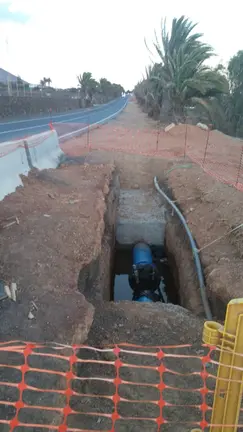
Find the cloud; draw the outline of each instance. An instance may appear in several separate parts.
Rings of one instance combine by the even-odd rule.
[[[21,11],[15,10],[12,7],[12,6],[11,2],[9,2],[3,1],[5,2],[0,2],[0,21],[6,21],[20,23],[26,23],[29,17],[29,16]]]
[[[192,0],[173,0],[162,4],[160,0],[150,0],[149,4],[130,0],[115,2],[111,0],[70,0],[62,2],[58,0],[13,0],[8,2],[0,0],[0,7],[7,4],[9,11],[13,14],[23,14],[29,18],[26,22],[15,20],[0,21],[0,55],[2,67],[32,83],[37,83],[45,76],[50,76],[54,86],[60,87],[73,86],[77,85],[76,76],[85,71],[91,71],[96,79],[107,77],[110,81],[120,83],[127,88],[132,88],[141,77],[149,60],[150,56],[144,44],[144,36],[151,47],[154,36],[154,28],[159,31],[161,18],[167,16],[170,20],[173,16],[188,15],[194,22],[200,22],[198,30],[205,33],[205,41],[212,44],[221,58],[225,61],[239,49],[242,48],[239,33],[241,16],[237,12],[237,0],[231,0],[231,9],[221,9],[220,18],[215,25],[215,17],[218,12],[218,3],[211,0],[205,0],[203,7],[198,9],[198,5]],[[8,38],[8,47],[5,43]]]

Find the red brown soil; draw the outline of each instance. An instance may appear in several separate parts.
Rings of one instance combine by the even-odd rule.
[[[17,215],[21,223],[1,232],[1,268],[6,279],[16,277],[20,290],[17,305],[11,304],[12,312],[3,311],[3,338],[7,339],[10,320],[12,320],[10,336],[15,335],[24,339],[36,337],[57,340],[68,340],[73,333],[74,322],[82,322],[83,311],[90,307],[81,294],[76,291],[77,279],[80,268],[92,259],[100,248],[100,234],[103,228],[104,200],[111,168],[103,165],[108,162],[117,166],[122,188],[135,188],[152,189],[155,174],[162,184],[167,180],[175,198],[184,212],[199,248],[222,235],[241,222],[243,199],[242,193],[233,188],[221,183],[208,175],[197,165],[181,158],[184,150],[182,128],[174,149],[172,132],[164,142],[164,153],[155,156],[148,148],[157,149],[156,123],[146,117],[135,104],[130,104],[122,114],[110,124],[90,133],[90,140],[88,144],[87,136],[65,142],[62,149],[72,156],[84,155],[84,160],[92,166],[68,167],[55,171],[47,171],[26,180],[26,186],[7,198],[1,204],[1,218]],[[123,302],[116,304],[100,302],[96,307],[95,316],[87,342],[92,345],[101,345],[113,342],[132,342],[144,345],[153,345],[194,343],[201,340],[202,322],[179,306],[171,305],[141,305],[134,303]],[[241,291],[242,260],[243,252],[241,231],[237,231],[202,251],[201,255],[204,266],[209,297],[213,301],[217,315],[230,298],[242,296]],[[201,388],[202,384],[199,375],[195,376],[195,361],[188,359],[184,370],[177,358],[175,364],[168,363],[168,367],[187,373],[182,387]],[[195,393],[176,391],[172,396],[172,403],[191,405],[195,404]],[[173,413],[173,421],[195,420],[193,411],[181,407],[180,418],[177,406]],[[128,381],[139,381],[144,377],[151,383],[151,375],[141,369],[139,378],[132,367],[122,378]],[[119,430],[134,431],[139,430],[157,430],[157,425],[151,429],[142,420],[137,428],[129,420],[129,425],[121,426]],[[31,299],[40,306],[34,324],[26,319]],[[137,386],[124,396],[134,400],[144,397],[147,391]],[[188,431],[188,425],[169,424],[162,427],[166,430],[177,432]],[[172,375],[166,383],[175,389],[178,385],[178,375]],[[142,404],[135,414],[142,416],[151,409]],[[104,143],[99,149],[88,152],[87,144],[94,148],[97,140]],[[81,336],[86,337],[93,313],[92,307],[89,311],[90,320]],[[86,363],[78,373],[92,376]],[[92,421],[93,430],[103,426],[101,418],[99,426],[96,416]],[[96,402],[95,411],[104,409],[105,404],[103,400]],[[185,268],[188,257],[182,253],[181,257]],[[101,395],[103,389],[96,385],[95,392]],[[202,355],[201,347],[196,346],[196,355]],[[91,391],[88,385],[82,392],[90,395]],[[16,314],[19,328],[15,329],[14,314]],[[124,410],[126,415],[134,415],[128,408]],[[130,139],[134,143],[131,150]],[[178,248],[183,245],[178,240]],[[103,262],[104,270],[108,263]],[[188,168],[180,167],[186,163]],[[84,405],[76,407],[83,410]],[[77,428],[81,424],[78,418]],[[43,216],[47,213],[51,218]],[[123,132],[129,130],[129,135]],[[81,310],[79,300],[83,306]],[[197,404],[201,403],[200,397]]]
[[[213,311],[215,315],[223,318],[224,312],[224,305],[229,302],[232,298],[238,298],[242,297],[243,253],[243,235],[242,228],[226,236],[228,232],[242,223],[243,194],[234,188],[221,183],[215,180],[206,174],[197,166],[193,165],[190,169],[176,169],[169,174],[169,185],[173,192],[175,198],[184,212],[190,228],[196,240],[199,249],[204,248],[200,254],[205,272],[207,290],[209,298],[213,301]],[[221,237],[223,237],[213,244],[208,246],[206,245]]]
[[[7,300],[1,301],[1,340],[18,339],[39,341],[50,340],[70,342],[84,342],[93,319],[93,307],[77,289],[77,284],[80,271],[91,263],[99,255],[104,229],[104,216],[106,209],[105,199],[109,189],[109,184],[113,170],[111,166],[82,165],[84,166],[65,166],[60,169],[33,173],[27,178],[23,178],[24,186],[5,198],[0,205],[1,236],[0,249],[0,278],[8,282],[15,281],[18,287],[17,303]],[[39,309],[33,311],[35,318],[28,320],[29,311],[33,308],[32,300]],[[14,215],[20,223],[4,228]]]
[[[145,117],[144,113],[138,111],[136,104],[130,103],[126,109],[118,118],[103,126],[91,132],[89,136],[85,135],[70,141],[63,144],[64,151],[72,151],[73,154],[79,154],[88,150],[104,150],[120,152],[125,152],[131,154],[139,154],[154,157],[168,158],[183,157],[185,153],[195,162],[202,165],[205,170],[211,175],[228,184],[236,184],[240,190],[243,189],[243,141],[225,135],[217,131],[205,131],[196,126],[180,124],[166,133],[157,122]]]
[[[243,194],[234,188],[219,181],[205,172],[199,165],[192,162],[187,156],[184,160],[185,140],[185,125],[178,126],[168,134],[160,132],[158,145],[157,123],[147,117],[135,103],[130,103],[122,114],[115,120],[101,128],[91,132],[89,142],[91,149],[100,149],[87,153],[87,137],[76,138],[63,144],[63,149],[72,155],[86,154],[86,161],[92,163],[105,162],[109,161],[116,164],[119,170],[122,188],[153,188],[153,176],[157,176],[161,182],[167,181],[175,199],[182,209],[199,248],[203,247],[212,241],[227,234],[230,230],[243,222]],[[231,298],[242,297],[243,253],[243,235],[242,228],[206,248],[200,253],[204,268],[208,295],[212,302],[213,312],[218,316],[224,315],[224,306]],[[214,173],[219,174],[230,181],[235,181],[238,170],[241,147],[241,141],[225,136],[218,131],[210,132],[207,165]],[[204,156],[205,144],[208,133],[194,126],[188,126],[187,134],[189,153],[201,163]],[[180,166],[190,162],[191,167],[186,169]],[[154,154],[156,147],[161,150]]]

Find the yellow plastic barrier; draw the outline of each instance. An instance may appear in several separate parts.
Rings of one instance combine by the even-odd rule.
[[[227,307],[226,317],[224,327],[215,322],[206,322],[204,326],[203,336],[203,340],[206,344],[220,347],[220,356],[214,398],[213,410],[212,412],[210,432],[236,432],[239,418],[242,395],[243,387],[243,298],[239,299],[235,299],[230,301]]]

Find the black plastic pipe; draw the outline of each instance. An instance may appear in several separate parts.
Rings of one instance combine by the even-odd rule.
[[[156,177],[154,177],[154,184],[156,189],[171,206],[175,210],[185,229],[189,239],[192,250],[195,265],[198,278],[201,298],[205,313],[207,320],[212,320],[212,315],[208,301],[207,297],[206,292],[202,267],[198,251],[194,239],[190,230],[184,217],[176,205],[170,199],[161,189],[159,185]]]

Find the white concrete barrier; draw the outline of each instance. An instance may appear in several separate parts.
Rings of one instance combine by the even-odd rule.
[[[63,153],[59,146],[59,142],[57,132],[53,130],[29,137],[25,141],[29,150],[30,159],[31,159],[32,166],[40,170],[45,169],[52,168],[56,168],[58,164],[60,155]]]
[[[30,170],[24,145],[24,141],[18,141],[17,145],[13,143],[9,143],[6,145],[1,145],[0,150],[0,201],[7,195],[15,191],[17,187],[23,185],[20,175],[27,175]]]
[[[59,156],[63,153],[59,146],[58,136],[55,130],[29,137],[25,139],[11,142],[1,143],[0,148],[0,201],[7,195],[15,191],[17,187],[23,185],[20,175],[28,175],[28,172],[34,167],[40,170],[57,167],[59,162]]]

